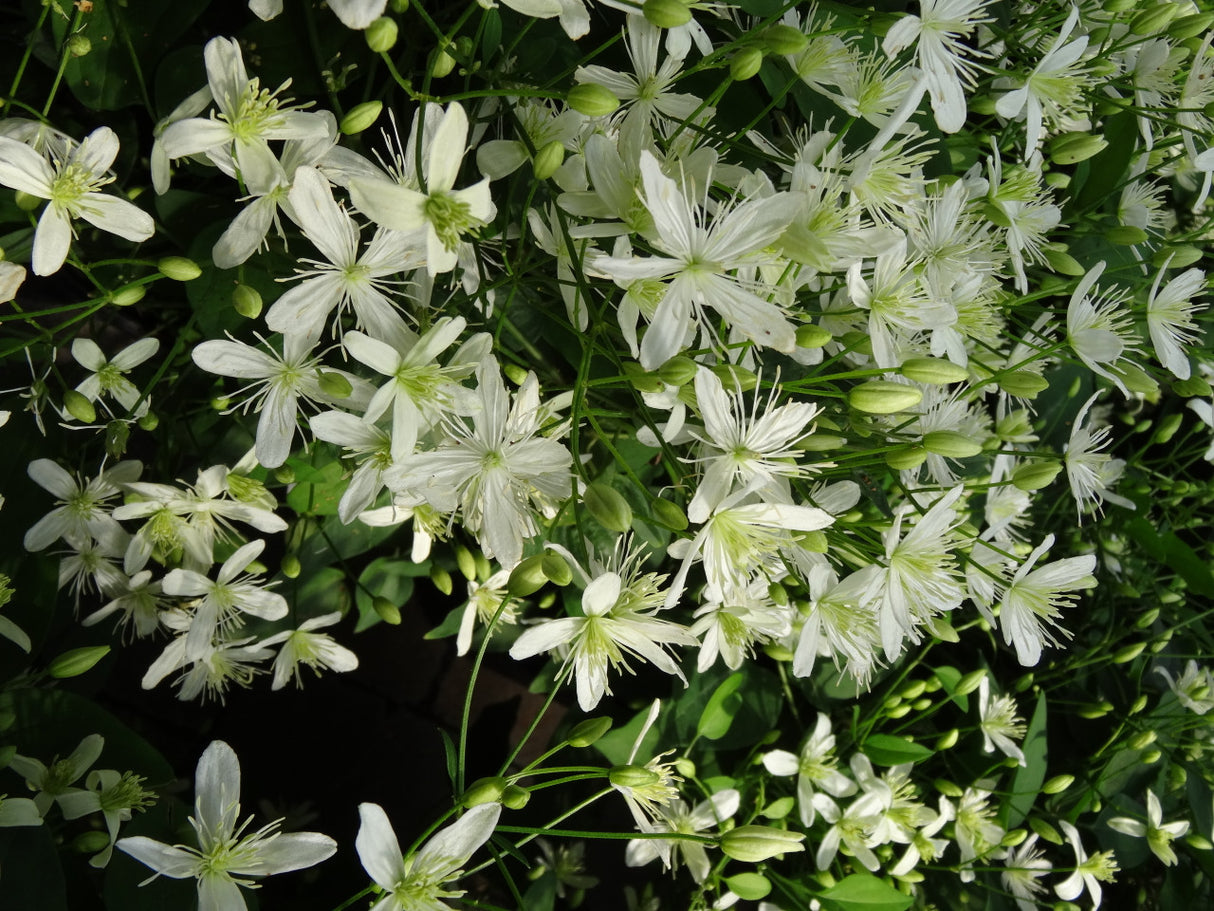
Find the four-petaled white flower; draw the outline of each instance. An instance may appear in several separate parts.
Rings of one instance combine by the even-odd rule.
[[[92,402],[100,401],[103,396],[110,396],[120,403],[127,412],[135,417],[141,417],[148,411],[149,405],[147,398],[141,396],[139,389],[124,375],[155,355],[159,349],[160,342],[154,338],[143,338],[129,345],[111,359],[107,359],[97,344],[89,338],[78,338],[73,341],[71,349],[74,360],[91,372],[75,389]]]
[[[1187,833],[1191,824],[1186,820],[1164,823],[1159,799],[1153,791],[1147,791],[1147,821],[1125,817],[1117,817],[1108,820],[1108,825],[1116,831],[1135,837],[1145,837],[1152,853],[1167,866],[1175,865],[1178,859],[1171,842]]]
[[[297,687],[302,688],[300,665],[307,665],[319,674],[321,667],[342,673],[356,669],[359,663],[357,656],[350,650],[339,644],[330,635],[315,631],[337,623],[343,618],[340,610],[323,615],[307,619],[297,629],[280,632],[260,641],[258,646],[265,647],[281,645],[273,666],[272,690],[280,690],[293,677]]]
[[[1050,627],[1069,637],[1070,633],[1059,625],[1060,608],[1073,606],[1076,590],[1095,584],[1092,576],[1096,563],[1095,554],[1061,559],[1034,569],[1037,562],[1055,542],[1052,533],[1035,549],[1017,570],[1004,593],[1000,606],[1000,617],[1005,643],[1015,646],[1018,659],[1023,666],[1034,666],[1039,662],[1044,644],[1058,645]]]

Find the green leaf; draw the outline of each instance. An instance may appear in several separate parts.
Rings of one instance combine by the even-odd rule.
[[[436,627],[427,632],[423,637],[427,640],[434,640],[448,638],[457,634],[461,624],[465,606],[461,605],[450,610],[442,622]]]
[[[299,515],[336,515],[340,499],[348,485],[341,460],[334,460],[317,467],[305,464],[296,465],[292,459],[292,466],[296,471],[296,482],[286,497],[288,505]]]
[[[726,883],[730,890],[743,899],[749,901],[758,901],[766,897],[771,891],[771,883],[767,878],[758,873],[752,872],[745,872],[727,878]]]
[[[913,904],[913,898],[900,892],[884,880],[867,873],[857,873],[848,876],[817,896],[822,901],[829,907],[851,911],[904,911]]]
[[[742,695],[739,691],[746,678],[745,672],[740,671],[733,674],[717,687],[703,709],[697,727],[697,734],[709,740],[716,740],[724,736],[729,730],[737,713],[743,704]]]
[[[861,746],[861,750],[877,765],[892,766],[910,762],[919,762],[933,755],[934,751],[922,745],[893,735],[875,734],[867,738]]]
[[[933,669],[934,674],[940,681],[944,690],[949,694],[951,699],[963,711],[968,712],[969,708],[968,694],[955,695],[957,687],[963,675],[957,668],[950,666],[943,666]]]
[[[1027,764],[1018,768],[1013,780],[1010,796],[1001,815],[1001,821],[1005,828],[1013,828],[1023,820],[1031,810],[1046,776],[1048,766],[1047,729],[1048,714],[1046,698],[1043,691],[1038,698],[1036,707],[1021,747]]]
[[[554,907],[558,882],[556,874],[548,870],[537,880],[530,885],[524,894],[521,907],[525,908],[529,911],[551,911]]]
[[[1184,579],[1191,590],[1205,597],[1214,597],[1214,578],[1207,561],[1200,557],[1171,531],[1160,533],[1146,518],[1136,517],[1125,523],[1126,532],[1146,551],[1147,555],[1155,560],[1164,562]]]
[[[442,741],[445,758],[446,770],[454,792],[458,785],[458,752],[454,743],[450,735],[443,728],[438,728]]]

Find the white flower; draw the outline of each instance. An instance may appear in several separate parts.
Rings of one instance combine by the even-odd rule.
[[[199,911],[244,911],[247,907],[239,886],[256,887],[256,878],[313,866],[336,853],[336,842],[321,833],[307,832],[285,834],[277,831],[282,819],[247,834],[251,817],[240,823],[240,766],[236,754],[228,744],[218,740],[211,743],[198,762],[195,779],[195,813],[189,820],[197,835],[198,847],[168,845],[140,835],[119,840],[116,847],[155,871],[153,878],[162,875],[175,879],[197,879]]]
[[[145,779],[130,772],[122,773],[109,769],[91,771],[85,783],[86,787],[63,795],[59,803],[65,819],[72,820],[94,813],[101,813],[105,822],[110,842],[89,860],[90,866],[97,868],[105,867],[110,860],[120,823],[131,820],[133,810],[141,810],[156,798],[141,787]]]
[[[72,148],[65,156],[50,163],[27,145],[6,136],[0,136],[0,184],[50,201],[39,219],[33,243],[32,266],[35,275],[49,275],[57,271],[67,257],[72,237],[71,219],[80,218],[107,232],[134,242],[146,241],[155,232],[152,217],[125,199],[97,191],[114,179],[108,170],[116,157],[119,147],[117,136],[109,127],[100,127]]]
[[[85,484],[49,459],[37,459],[28,466],[29,477],[57,498],[57,506],[27,531],[24,540],[25,550],[40,551],[61,538],[82,544],[90,538],[107,541],[122,537],[124,531],[105,506],[105,501],[117,496],[129,483],[134,482],[143,469],[139,461],[126,461],[118,463]]]
[[[1125,462],[1103,452],[1110,442],[1111,429],[1107,425],[1095,428],[1084,423],[1095,401],[1101,393],[1097,391],[1087,400],[1074,420],[1069,440],[1064,449],[1064,459],[1069,485],[1081,519],[1089,511],[1100,512],[1103,502],[1109,501],[1128,509],[1135,509],[1134,503],[1110,490],[1124,472]]]
[[[1161,291],[1159,287],[1166,265],[1157,274],[1151,289],[1147,306],[1147,322],[1151,341],[1161,365],[1180,380],[1188,380],[1191,374],[1191,367],[1183,347],[1191,344],[1198,338],[1198,330],[1192,315],[1205,308],[1190,299],[1205,287],[1205,274],[1195,267],[1172,279]]]
[[[1164,677],[1179,702],[1188,709],[1198,715],[1205,715],[1214,708],[1214,675],[1209,668],[1201,666],[1194,660],[1189,659],[1179,679],[1174,680],[1168,670],[1159,666],[1154,671]]]
[[[740,802],[740,794],[735,788],[725,788],[691,808],[682,799],[677,799],[659,809],[659,820],[654,825],[654,832],[666,831],[682,834],[692,834],[717,828],[737,812]],[[704,844],[689,840],[635,839],[628,842],[625,857],[627,866],[642,866],[668,853],[671,865],[680,853],[693,879],[698,883],[704,882],[711,870],[711,864]]]
[[[960,875],[962,882],[972,882],[975,877],[971,862],[976,859],[990,859],[1001,855],[1003,850],[999,845],[1007,831],[994,820],[999,807],[990,801],[991,792],[980,787],[967,787],[959,799],[955,814],[955,824],[954,833],[960,852],[963,868]],[[951,804],[942,800],[941,805],[951,810]],[[978,785],[992,786],[990,782],[983,780]]]
[[[1044,889],[1044,885],[1036,881],[1052,870],[1052,865],[1036,846],[1038,835],[1034,832],[1020,846],[1010,851],[1004,862],[1006,868],[1001,874],[1001,881],[1012,893],[1015,898],[1019,911],[1034,911],[1040,907],[1037,897]]]
[[[763,755],[762,762],[767,771],[776,776],[797,775],[797,804],[802,824],[807,828],[813,825],[816,815],[814,797],[820,790],[838,798],[853,795],[857,789],[856,783],[837,769],[837,760],[834,754],[836,741],[831,729],[829,716],[820,712],[813,731],[807,739],[799,755],[783,750],[774,750]]]
[[[279,690],[293,677],[297,687],[302,688],[300,665],[307,665],[319,674],[321,667],[342,673],[356,669],[359,663],[357,656],[351,651],[333,640],[331,636],[314,631],[335,624],[342,620],[342,612],[337,611],[307,619],[297,629],[280,632],[260,641],[259,646],[281,645],[273,666],[272,690]]]
[[[1147,822],[1125,817],[1117,817],[1108,820],[1108,825],[1117,832],[1137,837],[1146,837],[1151,852],[1167,866],[1176,865],[1178,858],[1170,842],[1187,833],[1191,824],[1184,820],[1168,823],[1162,822],[1162,809],[1159,799],[1153,791],[1147,791]]]
[[[1022,750],[1015,741],[1024,738],[1025,726],[1023,719],[1017,715],[1016,701],[1006,694],[1001,694],[991,699],[990,678],[984,675],[979,686],[979,728],[984,738],[984,751],[991,754],[997,748],[1005,755],[1016,759],[1021,766],[1026,766],[1026,760]]]
[[[1117,363],[1125,353],[1138,351],[1134,338],[1131,315],[1128,309],[1122,307],[1129,295],[1121,289],[1095,289],[1095,283],[1102,273],[1106,265],[1103,261],[1098,263],[1084,275],[1071,296],[1067,311],[1067,341],[1080,360],[1094,372],[1110,380],[1128,397],[1129,393],[1116,368]]]
[[[458,878],[468,860],[492,835],[501,812],[501,805],[497,803],[481,804],[469,810],[455,822],[436,833],[407,861],[403,858],[397,837],[383,809],[375,803],[362,803],[359,808],[361,822],[355,845],[364,869],[385,892],[371,907],[370,911],[445,911],[449,906],[442,900],[461,897],[465,891],[446,888],[446,884]]]
[[[1093,903],[1093,908],[1099,908],[1102,897],[1101,882],[1112,882],[1119,868],[1112,851],[1101,851],[1089,857],[1082,845],[1077,828],[1067,820],[1060,820],[1059,824],[1071,845],[1075,855],[1076,867],[1069,877],[1055,886],[1055,895],[1066,901],[1073,901],[1080,896],[1086,886]]]
[[[92,734],[85,737],[68,757],[60,759],[56,756],[49,767],[37,759],[15,754],[8,765],[15,773],[24,777],[29,788],[38,792],[33,800],[40,816],[44,816],[53,804],[66,795],[78,789],[71,786],[86,773],[99,757],[104,747],[104,738],[98,734]]]
[[[1018,659],[1023,666],[1035,666],[1040,659],[1044,643],[1057,646],[1051,627],[1069,638],[1070,633],[1059,626],[1060,608],[1073,606],[1076,590],[1095,584],[1092,576],[1096,563],[1095,554],[1057,560],[1034,570],[1037,561],[1055,543],[1052,533],[1036,548],[1016,571],[1001,600],[999,617],[1006,643],[1015,647]]]
[[[71,349],[74,359],[91,372],[75,389],[91,401],[97,402],[105,395],[113,397],[134,417],[140,417],[148,411],[149,403],[139,390],[125,375],[155,355],[159,349],[160,342],[154,338],[145,338],[131,344],[108,361],[97,344],[90,339],[81,337],[74,340]]]

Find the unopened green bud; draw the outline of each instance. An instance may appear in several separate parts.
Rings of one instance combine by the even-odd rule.
[[[661,393],[665,387],[660,378],[655,374],[645,370],[636,362],[624,362],[623,371],[630,384],[640,392],[649,393]]]
[[[998,385],[1005,393],[1018,398],[1033,399],[1039,394],[1048,388],[1049,384],[1044,377],[1026,370],[1017,370],[1001,375],[998,380]]]
[[[1149,701],[1149,700],[1146,694],[1140,694],[1131,705],[1128,710],[1128,714],[1131,715],[1137,714],[1143,711],[1146,707]]]
[[[1112,662],[1116,664],[1128,663],[1136,658],[1145,650],[1146,642],[1137,642],[1124,647],[1120,649],[1113,655]]]
[[[744,367],[734,364],[717,364],[710,369],[719,377],[726,388],[746,392],[753,390],[758,384],[758,377],[754,372]]]
[[[482,552],[478,551],[474,553],[474,558],[476,562],[477,579],[487,580],[492,574],[492,567],[487,557]]]
[[[795,540],[802,549],[811,553],[827,553],[829,549],[829,545],[828,540],[824,532],[820,530],[814,530],[796,533]]]
[[[296,474],[295,469],[291,466],[285,464],[274,469],[273,474],[275,481],[281,484],[288,485],[293,484],[296,479]]]
[[[349,397],[353,390],[352,385],[347,377],[334,371],[320,370],[318,377],[318,385],[321,392],[330,398],[343,399]]]
[[[1162,757],[1162,753],[1160,749],[1156,748],[1152,748],[1146,752],[1141,756],[1140,761],[1145,765],[1152,765],[1159,761]]]
[[[1179,17],[1172,21],[1167,28],[1168,36],[1173,40],[1178,42],[1203,35],[1214,26],[1214,13],[1196,13]]]
[[[128,285],[114,293],[110,299],[111,303],[116,306],[123,307],[131,306],[137,303],[143,299],[147,292],[146,286],[142,285]]]
[[[661,29],[672,29],[686,24],[692,20],[692,14],[689,8],[682,0],[645,0],[642,10],[646,20]]]
[[[950,780],[941,778],[933,781],[933,786],[937,792],[947,797],[956,799],[962,797],[964,792],[959,786]]]
[[[763,61],[763,54],[761,50],[755,47],[744,47],[734,54],[730,62],[730,76],[736,81],[745,81],[754,77],[760,71]]]
[[[51,677],[62,679],[80,676],[92,669],[96,664],[110,652],[110,646],[102,645],[77,648],[64,652],[51,661],[47,671]]]
[[[280,566],[283,576],[289,579],[297,579],[302,570],[301,562],[298,556],[292,552],[283,556]]]
[[[93,402],[81,393],[75,390],[66,390],[63,396],[63,406],[70,416],[86,424],[92,424],[96,419],[96,410]]]
[[[123,420],[116,419],[107,423],[104,438],[104,446],[108,455],[114,459],[120,459],[126,450],[130,433],[130,426]]]
[[[744,872],[726,878],[725,882],[728,888],[742,900],[751,901],[760,901],[771,892],[772,886],[769,880],[761,874],[754,872]]]
[[[834,337],[830,331],[815,324],[803,324],[797,328],[795,338],[797,347],[811,349],[820,348],[832,341]]]
[[[1052,825],[1043,819],[1036,817],[1030,817],[1028,821],[1031,829],[1046,841],[1056,845],[1061,845],[1064,843],[1062,837]]]
[[[1134,624],[1137,629],[1146,629],[1153,625],[1158,618],[1161,610],[1157,607],[1152,607],[1145,612]]]
[[[1084,275],[1086,271],[1082,264],[1067,252],[1053,249],[1045,248],[1044,253],[1047,262],[1051,270],[1062,275],[1073,277],[1079,277]]]
[[[1077,163],[1093,157],[1107,147],[1108,141],[1098,134],[1083,132],[1068,132],[1055,137],[1049,144],[1049,157],[1057,164],[1068,165]]]
[[[588,512],[605,528],[620,533],[624,533],[630,530],[632,521],[632,509],[622,495],[610,485],[597,480],[588,485],[583,496],[583,502]]]
[[[657,373],[664,383],[675,386],[682,386],[694,380],[699,368],[695,361],[683,355],[676,355],[659,367]]]
[[[690,779],[696,777],[696,766],[691,760],[684,756],[674,760],[673,764],[677,772],[682,776]]]
[[[401,615],[399,607],[386,597],[380,596],[376,596],[373,600],[372,605],[377,615],[385,622],[391,625],[399,625],[401,622]]]
[[[201,275],[202,271],[198,264],[189,258],[178,256],[168,256],[160,259],[157,264],[158,270],[169,279],[182,282],[192,281]]]
[[[1107,702],[1091,703],[1081,706],[1078,711],[1080,717],[1090,720],[1101,718],[1108,714],[1113,708],[1112,704]]]
[[[1123,246],[1133,246],[1145,242],[1149,236],[1146,231],[1135,226],[1121,225],[1106,231],[1105,237],[1110,243]]]
[[[1170,2],[1164,2],[1153,7],[1142,10],[1130,20],[1129,26],[1131,33],[1142,36],[1150,36],[1158,34],[1166,29],[1181,7]]]
[[[927,459],[927,450],[922,446],[915,444],[889,451],[884,454],[884,460],[889,467],[897,471],[917,469]]]
[[[554,139],[538,150],[533,160],[532,166],[535,177],[539,180],[546,180],[553,176],[560,167],[564,161],[565,151],[564,147],[560,140]]]
[[[689,523],[686,514],[678,505],[668,500],[658,498],[651,502],[651,510],[654,520],[665,528],[675,531],[681,531],[686,529]]]
[[[603,716],[583,720],[574,726],[570,731],[567,738],[568,745],[578,748],[584,748],[594,744],[612,728],[613,724],[611,717]]]
[[[608,780],[614,786],[622,788],[638,788],[647,787],[657,784],[661,781],[661,776],[655,771],[647,767],[633,764],[614,766],[608,773]]]
[[[572,580],[572,571],[568,563],[560,554],[553,551],[545,551],[541,559],[541,569],[548,580],[561,587],[569,585]]]
[[[516,386],[521,386],[526,380],[528,375],[528,371],[519,365],[512,363],[508,363],[502,366],[502,371],[506,378]]]
[[[1127,742],[1130,749],[1139,750],[1144,749],[1156,741],[1157,735],[1154,730],[1146,730],[1138,733]]]
[[[527,805],[530,799],[531,795],[530,791],[516,784],[508,784],[502,793],[501,800],[502,805],[509,809],[516,810],[521,809]]]
[[[95,854],[105,849],[110,843],[109,833],[105,831],[95,830],[81,833],[74,838],[71,843],[71,849],[75,852],[82,854]]]
[[[795,656],[793,652],[785,646],[775,642],[769,642],[763,645],[763,651],[765,655],[775,661],[782,663],[791,662]]]
[[[14,194],[14,199],[15,203],[20,210],[28,212],[36,210],[43,203],[43,198],[18,189]]]
[[[886,713],[887,717],[891,719],[899,719],[909,714],[912,709],[910,704],[903,703],[902,704],[890,709]]]
[[[903,376],[919,383],[941,385],[962,382],[968,379],[969,374],[966,368],[945,359],[928,357],[918,357],[906,360],[899,369]]]
[[[1197,850],[1207,851],[1214,850],[1214,843],[1197,833],[1192,833],[1184,837],[1185,844]]]
[[[458,568],[465,579],[470,581],[477,578],[477,567],[475,558],[469,549],[461,544],[457,544],[454,549]]]
[[[511,571],[507,584],[507,590],[510,596],[517,598],[523,598],[532,595],[546,584],[548,579],[543,570],[542,563],[543,559],[542,555],[536,555],[523,560]]]
[[[70,36],[67,42],[67,47],[69,52],[72,57],[77,58],[83,57],[90,53],[92,46],[91,40],[87,36],[77,33]]]
[[[389,7],[393,13],[402,14],[407,12],[410,6],[410,0],[390,0]]]
[[[853,388],[848,395],[848,405],[857,411],[868,414],[881,415],[893,414],[918,405],[922,399],[922,392],[916,388],[905,384],[882,380],[872,380]]]
[[[1158,444],[1167,444],[1179,429],[1183,420],[1183,415],[1178,412],[1166,416],[1158,422],[1155,432],[1152,438],[1152,442]]]
[[[835,434],[814,432],[799,439],[796,443],[796,447],[809,452],[820,452],[838,449],[847,444],[847,438]]]
[[[375,53],[385,53],[389,51],[395,46],[398,36],[398,25],[391,17],[381,16],[372,22],[364,32],[364,37],[369,48]]]
[[[342,119],[339,128],[341,133],[345,135],[356,135],[370,128],[378,119],[382,112],[383,105],[381,100],[374,100],[361,103],[350,109]]]
[[[783,56],[790,56],[801,52],[809,44],[809,38],[801,30],[785,24],[780,23],[771,26],[761,33],[760,39],[763,43],[772,53]]]
[[[429,59],[429,67],[433,78],[442,78],[450,74],[454,69],[457,62],[454,56],[444,48],[435,48],[431,53]]]
[[[747,863],[759,863],[786,853],[803,851],[805,834],[765,826],[745,825],[730,830],[721,837],[720,846],[723,853],[730,858]]]
[[[1063,774],[1050,778],[1042,787],[1042,792],[1049,795],[1059,794],[1067,790],[1074,782],[1074,775]]]
[[[438,591],[445,595],[451,595],[453,591],[453,580],[451,574],[445,569],[436,565],[432,565],[429,572],[429,577],[432,583]]]
[[[160,422],[158,416],[155,412],[149,411],[137,419],[137,424],[141,429],[149,432],[155,430]]]
[[[567,105],[572,109],[588,117],[596,118],[609,115],[620,107],[620,99],[605,87],[595,83],[580,83],[570,89],[566,97]]]
[[[471,808],[479,805],[501,801],[504,790],[511,785],[504,777],[494,776],[479,779],[468,786],[460,799],[460,804],[466,808]]]
[[[263,305],[262,297],[256,289],[248,285],[238,284],[234,290],[232,296],[233,307],[240,315],[248,319],[255,319],[260,315]]]
[[[928,452],[949,458],[960,459],[968,458],[978,454],[982,451],[982,444],[971,437],[955,431],[932,431],[923,436],[923,446]]]
[[[773,801],[761,810],[761,815],[770,820],[779,820],[788,816],[795,806],[795,798],[791,796],[784,796]]]
[[[1011,479],[1013,484],[1017,489],[1027,492],[1043,489],[1051,484],[1062,469],[1061,462],[1049,460],[1034,460],[1023,464],[1014,471]]]
[[[986,669],[982,668],[969,672],[960,679],[952,695],[959,696],[968,694],[977,690],[982,681],[987,675]]]
[[[932,700],[928,697],[920,697],[909,704],[912,710],[919,712],[926,711],[932,704]]]
[[[1028,835],[1028,831],[1024,829],[1018,828],[1007,832],[1000,841],[1000,846],[1006,848],[1013,848],[1024,842]]]

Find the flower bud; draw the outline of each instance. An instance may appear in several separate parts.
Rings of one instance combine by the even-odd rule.
[[[104,440],[104,446],[108,455],[114,459],[121,459],[126,450],[130,432],[130,426],[123,420],[115,419],[107,423]]]
[[[502,366],[503,375],[516,386],[521,386],[527,380],[528,371],[519,365],[511,363],[508,363]]]
[[[186,282],[197,278],[203,273],[199,265],[189,258],[178,256],[168,256],[160,259],[157,264],[157,268],[164,276],[175,281]]]
[[[1050,795],[1058,794],[1064,792],[1074,783],[1075,779],[1073,775],[1066,774],[1062,774],[1049,779],[1042,787],[1042,793]]]
[[[791,662],[794,657],[794,653],[785,646],[775,642],[768,642],[763,645],[763,651],[765,655],[775,661],[783,663]]]
[[[803,437],[796,441],[796,447],[808,452],[823,452],[841,448],[847,444],[847,438],[834,434],[818,432],[814,432]]]
[[[436,565],[432,565],[429,573],[429,577],[435,588],[443,594],[448,596],[452,594],[453,590],[453,580],[451,574],[445,569]]]
[[[621,494],[605,482],[597,481],[588,485],[583,496],[583,502],[590,514],[607,529],[620,533],[624,533],[630,530],[632,521],[632,509]]]
[[[1167,29],[1168,37],[1178,42],[1204,35],[1214,24],[1214,13],[1197,13],[1178,17],[1170,23]]]
[[[498,802],[501,800],[504,791],[510,784],[504,777],[494,776],[479,779],[471,784],[465,791],[460,799],[460,804],[467,809],[483,804]]]
[[[608,780],[613,786],[630,789],[647,787],[657,784],[661,781],[661,776],[655,771],[647,767],[632,764],[614,766],[608,773]]]
[[[1044,840],[1056,845],[1062,845],[1064,842],[1062,837],[1052,825],[1039,817],[1033,816],[1028,819],[1030,828]]]
[[[75,58],[83,57],[89,54],[92,48],[92,42],[88,37],[79,33],[70,36],[67,43],[68,50],[71,56]]]
[[[848,405],[859,412],[876,415],[894,414],[917,405],[922,401],[923,393],[913,386],[884,380],[872,380],[853,388],[848,394]]]
[[[1073,277],[1082,277],[1086,272],[1085,267],[1066,251],[1053,249],[1047,247],[1044,251],[1044,255],[1051,270],[1062,275]]]
[[[389,7],[391,11],[400,14],[402,14],[408,11],[410,4],[410,0],[390,0]]]
[[[391,625],[399,625],[401,622],[401,614],[398,606],[384,596],[376,596],[373,600],[372,605],[377,615],[385,622]]]
[[[676,355],[664,363],[657,371],[658,375],[665,383],[675,386],[682,386],[694,380],[699,368],[695,361],[683,355]]]
[[[790,56],[801,52],[809,44],[809,39],[801,30],[785,24],[779,23],[769,27],[761,33],[760,40],[772,53],[784,56]]]
[[[739,390],[744,393],[753,390],[758,384],[758,377],[753,371],[735,364],[718,364],[711,368],[727,388]]]
[[[1151,36],[1156,35],[1165,30],[1171,22],[1180,7],[1170,2],[1164,2],[1152,7],[1145,9],[1138,13],[1130,20],[1129,27],[1131,33],[1142,36]]]
[[[521,809],[526,806],[530,799],[531,793],[530,791],[515,784],[508,784],[502,794],[501,801],[502,805],[509,809],[516,810]]]
[[[1059,461],[1035,460],[1020,465],[1014,472],[1011,479],[1013,485],[1019,490],[1029,492],[1045,488],[1051,484],[1062,469],[1062,465]]]
[[[71,678],[82,675],[91,669],[104,657],[111,651],[110,646],[103,645],[72,649],[59,655],[51,661],[48,670],[50,676],[59,679]]]
[[[137,419],[137,425],[142,429],[149,432],[155,430],[159,423],[158,415],[155,412],[149,411]]]
[[[736,81],[746,81],[758,74],[763,62],[763,52],[755,47],[744,47],[734,54],[730,62],[730,76]]]
[[[895,470],[913,470],[919,467],[926,460],[927,450],[921,445],[908,445],[903,447],[889,451],[884,454],[884,460],[889,467]]]
[[[17,190],[14,194],[14,202],[21,211],[32,212],[41,206],[43,199],[39,197],[21,190]]]
[[[1133,246],[1145,242],[1149,236],[1146,231],[1135,226],[1125,225],[1120,225],[1105,232],[1105,239],[1113,244],[1123,246]]]
[[[759,863],[785,853],[803,851],[805,834],[770,827],[754,825],[744,825],[731,830],[722,835],[720,845],[722,851],[727,857],[747,863]]]
[[[680,0],[645,0],[642,8],[644,17],[652,24],[661,29],[672,29],[686,24],[692,20],[692,13],[686,4]]]
[[[263,305],[262,297],[256,289],[248,285],[238,284],[234,290],[232,296],[233,307],[240,315],[248,319],[255,319],[260,315]]]
[[[343,399],[349,397],[352,393],[352,385],[348,378],[339,373],[333,371],[319,370],[318,385],[321,392],[330,398]]]
[[[741,899],[748,901],[760,901],[770,893],[772,888],[770,881],[761,874],[753,872],[744,872],[726,878],[725,882],[729,889]]]
[[[111,303],[116,306],[123,307],[131,306],[143,299],[146,294],[146,286],[142,285],[128,285],[114,293],[111,299]]]
[[[364,37],[369,48],[376,53],[385,53],[389,51],[395,46],[398,36],[398,27],[395,21],[389,17],[381,16],[372,22],[364,32]]]
[[[803,324],[797,328],[795,338],[797,347],[811,349],[820,348],[832,341],[834,337],[830,331],[815,324]]]
[[[572,109],[589,117],[595,118],[609,115],[619,108],[620,104],[619,98],[606,88],[595,83],[581,83],[571,88],[566,97],[566,104]]]
[[[1106,701],[1098,704],[1092,703],[1081,706],[1078,711],[1078,715],[1084,719],[1093,720],[1103,717],[1109,713],[1113,708],[1112,704]]]
[[[987,675],[986,669],[981,668],[966,674],[960,678],[952,695],[957,696],[966,695],[977,690],[982,681]]]
[[[899,369],[903,376],[916,382],[926,384],[943,385],[967,381],[969,375],[968,370],[946,359],[927,357],[918,357],[906,360]]]
[[[378,119],[382,111],[383,105],[381,100],[374,100],[361,103],[350,109],[342,119],[339,128],[341,133],[345,135],[356,135],[370,128]]]
[[[564,146],[560,140],[553,139],[537,151],[532,166],[534,175],[539,180],[546,180],[553,176],[563,163],[565,154]]]
[[[282,558],[280,566],[281,571],[284,576],[289,579],[296,579],[300,575],[302,568],[300,559],[295,553],[288,553]]]
[[[477,568],[475,558],[468,548],[461,544],[457,544],[454,549],[458,568],[465,579],[470,581],[477,578]]]
[[[1028,832],[1026,829],[1019,828],[1008,831],[1000,841],[1000,846],[1006,848],[1013,848],[1023,843],[1028,836]]]
[[[982,451],[982,444],[971,437],[955,431],[932,431],[923,436],[923,446],[928,452],[948,458],[959,459],[969,458],[978,454]]]
[[[1098,154],[1108,145],[1108,141],[1098,134],[1083,132],[1068,132],[1055,137],[1049,144],[1049,155],[1051,160],[1057,164],[1066,165],[1074,164],[1088,159]]]
[[[1128,745],[1130,749],[1139,750],[1143,749],[1155,742],[1157,735],[1154,730],[1144,730],[1137,734],[1128,741]]]
[[[82,832],[71,841],[71,849],[75,852],[82,854],[95,854],[105,849],[110,843],[109,832],[97,830]]]
[[[1127,663],[1138,657],[1145,649],[1147,643],[1144,641],[1131,644],[1122,648],[1115,652],[1112,658],[1112,663],[1117,664]]]
[[[681,531],[686,529],[689,523],[685,513],[676,503],[659,498],[651,502],[651,510],[654,520],[663,527],[675,531]]]
[[[294,483],[296,479],[296,473],[293,467],[289,465],[283,465],[274,469],[273,474],[275,481],[280,484],[289,485]]]
[[[1152,439],[1152,443],[1157,444],[1167,444],[1179,429],[1183,420],[1183,414],[1177,412],[1166,416],[1159,422]]]
[[[627,362],[623,364],[623,372],[631,385],[639,391],[645,393],[660,393],[665,389],[664,384],[656,374],[648,372],[637,363],[633,362]]]
[[[429,67],[433,78],[442,78],[450,74],[456,66],[456,59],[444,48],[435,48],[431,53],[429,59]]]
[[[567,737],[568,745],[578,748],[585,748],[595,743],[612,728],[613,724],[611,717],[602,716],[583,720],[575,725],[570,731]]]
[[[1214,850],[1214,843],[1197,833],[1189,833],[1184,839],[1186,844],[1195,849],[1205,851]]]
[[[569,585],[572,580],[572,571],[568,563],[559,553],[550,550],[544,552],[541,558],[541,570],[548,580],[561,587]]]
[[[92,424],[96,419],[96,410],[93,403],[81,393],[75,390],[66,390],[63,396],[63,406],[71,417],[86,424]]]
[[[525,598],[535,593],[547,583],[548,579],[543,570],[543,555],[536,555],[524,559],[514,567],[509,576],[507,584],[507,590],[510,596],[517,598]]]
[[[1145,765],[1152,765],[1159,761],[1162,757],[1161,749],[1153,748],[1144,753],[1141,757],[1141,762]]]
[[[1012,396],[1019,398],[1033,399],[1041,392],[1048,388],[1049,384],[1045,378],[1026,370],[1017,370],[1001,375],[998,380],[998,385],[1003,391]]]

